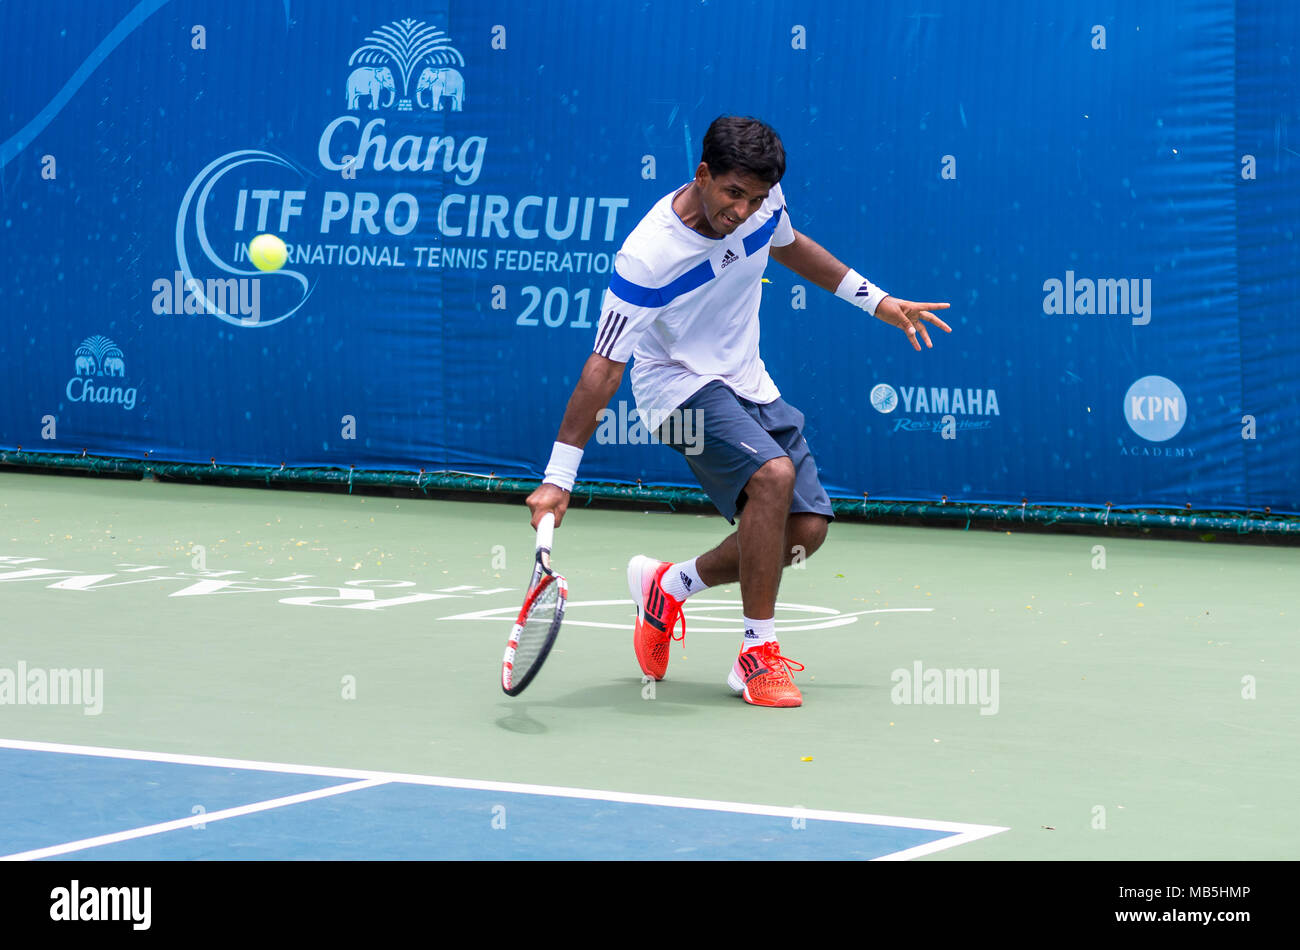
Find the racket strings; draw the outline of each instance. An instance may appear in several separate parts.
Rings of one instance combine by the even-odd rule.
[[[538,596],[533,603],[520,630],[513,665],[516,680],[522,679],[537,661],[549,638],[551,629],[556,618],[560,600],[558,585],[551,582]]]

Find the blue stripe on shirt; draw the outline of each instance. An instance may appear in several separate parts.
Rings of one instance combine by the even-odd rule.
[[[619,298],[635,306],[657,308],[666,306],[679,296],[699,288],[716,276],[711,263],[706,260],[661,288],[650,288],[632,282],[621,276],[616,270],[611,273],[610,288]],[[767,222],[742,240],[746,256],[751,256],[770,241],[780,221],[784,211],[784,206],[774,212]]]
[[[743,244],[746,256],[750,256],[767,244],[771,239],[783,213],[784,207],[779,209],[759,228],[743,239]]]
[[[715,276],[711,262],[706,260],[661,288],[650,288],[639,285],[625,279],[615,271],[611,275],[609,288],[621,299],[636,306],[656,308],[666,306],[677,297],[694,290],[705,284]]]

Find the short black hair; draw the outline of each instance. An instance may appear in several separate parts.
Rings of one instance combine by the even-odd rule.
[[[772,185],[778,184],[785,172],[785,152],[779,136],[775,130],[757,118],[723,115],[714,120],[705,135],[703,143],[702,161],[708,166],[710,174],[715,177],[734,171],[750,174]]]

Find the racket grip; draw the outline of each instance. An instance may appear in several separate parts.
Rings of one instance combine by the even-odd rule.
[[[555,517],[553,512],[547,512],[539,522],[537,530],[537,549],[543,549],[550,550],[552,545],[553,538]]]

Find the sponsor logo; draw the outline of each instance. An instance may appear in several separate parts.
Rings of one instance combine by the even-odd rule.
[[[740,259],[732,250],[728,249],[725,253],[720,265],[719,270],[721,270]]]
[[[235,265],[247,260],[247,241],[270,228],[282,234],[288,229],[290,220],[303,214],[302,204],[308,192],[288,187],[306,180],[306,173],[285,159],[264,150],[244,149],[225,154],[205,167],[191,183],[181,201],[176,231],[178,273],[172,285],[184,289],[186,296],[182,309],[169,311],[209,314],[231,325],[248,328],[271,327],[293,315],[305,304],[313,288],[307,276],[288,265],[275,272],[262,273],[248,264],[242,268]],[[269,166],[280,180],[280,189],[252,189],[242,189],[235,196],[221,190],[222,198],[233,198],[235,245],[229,260],[212,244],[211,233],[221,229],[209,220],[209,204],[222,179],[232,172],[250,165]],[[199,279],[195,270],[216,270],[240,280],[253,280],[249,291],[257,293],[257,300],[245,314],[242,306],[231,307],[230,295],[220,300],[218,290],[227,285],[225,279]],[[155,285],[155,311],[170,297],[165,281]],[[271,212],[278,209],[278,221],[272,222]],[[217,210],[212,216],[220,220],[226,216]],[[243,302],[243,295],[236,293],[235,303]]]
[[[626,197],[482,194],[449,189],[476,184],[484,170],[489,138],[449,128],[467,104],[465,58],[442,28],[410,17],[374,28],[348,58],[340,90],[331,93],[333,108],[345,110],[324,121],[315,154],[320,167],[309,169],[263,148],[235,149],[213,160],[195,176],[181,200],[176,223],[178,278],[172,283],[183,290],[185,312],[205,313],[245,330],[270,328],[302,309],[316,286],[318,268],[407,268],[484,271],[522,261],[521,269],[606,273],[612,268],[612,253],[533,251],[469,245],[473,241],[614,242],[619,212],[630,204]],[[285,268],[264,274],[252,268],[247,256],[247,242],[259,233],[274,233],[284,239],[289,252]],[[217,298],[232,279],[261,278],[260,299],[255,306],[240,293],[235,307]],[[160,286],[155,306],[174,305],[179,295]],[[401,176],[399,189],[383,190],[382,172]]]
[[[890,384],[880,383],[873,387],[870,393],[870,403],[879,412],[886,414],[894,411],[898,404],[898,394]]]
[[[681,580],[683,584],[688,591],[693,587],[692,582],[689,576],[684,571],[680,571],[679,574]]]
[[[431,111],[443,111],[445,100],[450,103],[450,111],[461,112],[465,99],[465,80],[457,68],[465,66],[464,58],[443,31],[422,21],[409,18],[387,24],[373,31],[347,61],[351,68],[345,86],[348,110],[374,111],[396,107],[398,111],[411,111],[415,107]],[[398,96],[397,77],[401,79],[402,96]]]
[[[1126,420],[1132,431],[1148,442],[1164,442],[1174,437],[1182,430],[1187,418],[1187,402],[1181,390],[1173,381],[1161,376],[1151,375],[1140,378],[1131,385],[1124,398],[1124,412]]]
[[[73,402],[81,402],[118,405],[128,411],[135,409],[138,394],[137,387],[118,384],[113,381],[120,380],[125,384],[126,369],[122,350],[107,336],[97,335],[86,339],[75,351],[74,374],[68,381],[65,390],[66,397]]]
[[[1147,325],[1151,318],[1151,278],[1125,278],[1076,278],[1073,270],[1067,270],[1064,281],[1053,277],[1045,281],[1042,288],[1046,293],[1043,303],[1043,313],[1051,315],[1131,315],[1133,325]]]
[[[747,639],[758,639],[759,637],[755,630],[751,628],[747,628],[745,631],[744,636]]]
[[[991,428],[992,417],[1000,416],[1000,408],[995,388],[973,388],[908,386],[895,387],[881,382],[872,388],[870,398],[873,408],[883,414],[892,413],[901,404],[907,416],[894,419],[893,432],[940,432],[944,427],[946,418],[951,417],[955,428],[961,430],[978,430]],[[939,418],[916,418],[919,416],[933,416]]]
[[[970,389],[939,387],[900,387],[905,411],[919,413],[931,413],[961,415],[992,416],[1000,415],[996,391],[992,389]]]

